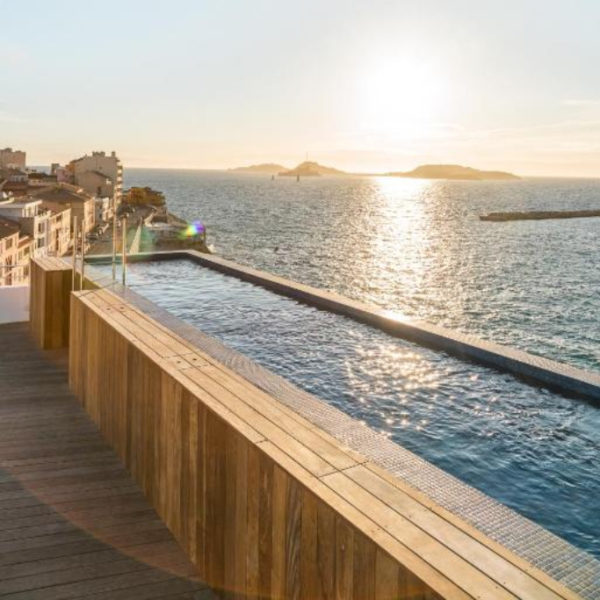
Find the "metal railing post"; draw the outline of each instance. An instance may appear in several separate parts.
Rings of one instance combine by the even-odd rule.
[[[75,291],[76,276],[77,242],[78,237],[77,218],[75,215],[73,218],[73,235],[72,258],[72,291]]]
[[[122,242],[123,240],[122,247],[122,285],[125,286],[126,284],[126,256],[127,248],[126,250],[127,232],[127,217],[123,217],[122,222]]]
[[[85,217],[81,224],[81,258],[80,281],[80,289],[83,290],[84,288],[84,272],[85,250]]]
[[[116,251],[117,243],[116,237],[117,233],[117,223],[116,206],[114,206],[113,211],[112,236],[112,280],[115,281],[116,279],[116,257],[117,249]]]

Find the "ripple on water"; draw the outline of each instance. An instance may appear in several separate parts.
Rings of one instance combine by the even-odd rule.
[[[149,185],[165,191],[172,211],[191,220],[200,218],[208,224],[209,236],[220,254],[233,260],[410,315],[588,369],[600,370],[600,277],[600,269],[594,267],[594,258],[600,254],[600,218],[500,223],[479,222],[478,215],[492,211],[592,209],[600,205],[600,180],[530,179],[506,182],[473,182],[410,180],[391,178],[315,178],[300,182],[217,172],[159,170],[126,170],[126,185]]]
[[[598,433],[600,429],[600,411],[592,405],[524,384],[509,375],[498,373],[415,345],[331,313],[324,312],[185,261],[131,265],[130,280],[132,287],[153,301],[269,369],[392,438],[400,444],[591,553],[600,556],[600,472]]]

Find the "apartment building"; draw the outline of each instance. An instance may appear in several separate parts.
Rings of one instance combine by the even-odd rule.
[[[31,253],[31,239],[27,236],[21,235],[19,223],[0,217],[0,286],[25,285],[29,283],[29,261]]]
[[[66,206],[56,210],[51,210],[49,222],[48,251],[48,256],[62,256],[69,252],[71,245],[71,208]]]
[[[46,187],[53,184],[57,183],[57,179],[56,175],[50,175],[46,173],[39,171],[28,171],[28,188],[35,188]]]
[[[0,150],[0,168],[25,170],[26,165],[26,153],[23,151],[18,151],[8,147]]]
[[[109,222],[112,218],[112,200],[108,197],[96,197],[95,200],[96,219],[96,223]]]
[[[0,201],[0,216],[10,220],[19,226],[23,235],[27,235],[31,239],[32,247],[31,256],[37,257],[46,255],[49,242],[50,225],[49,223],[51,214],[50,210],[42,205],[42,200],[30,197],[10,197]]]
[[[29,176],[27,172],[20,169],[10,167],[0,168],[0,182],[2,182],[2,190],[7,193],[9,192],[16,195],[21,195],[26,193],[29,185]]]
[[[65,208],[71,208],[70,219],[72,225],[76,216],[79,230],[83,221],[86,234],[95,227],[95,201],[94,197],[86,193],[78,186],[62,183],[56,183],[58,184],[30,192],[30,197],[38,199],[42,201],[44,207],[54,212],[58,212]]]
[[[68,168],[71,172],[73,177],[73,183],[80,186],[89,194],[94,196],[111,198],[113,209],[118,206],[122,198],[123,171],[121,162],[114,151],[109,155],[104,152],[95,152],[90,155],[86,155],[69,163]]]

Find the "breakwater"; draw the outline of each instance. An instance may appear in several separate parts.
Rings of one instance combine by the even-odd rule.
[[[517,212],[497,212],[479,216],[480,220],[485,221],[504,222],[508,221],[529,220],[562,219],[600,217],[600,209],[598,210],[557,211],[539,211]]]

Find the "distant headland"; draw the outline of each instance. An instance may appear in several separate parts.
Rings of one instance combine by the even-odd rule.
[[[343,176],[380,176],[431,179],[464,180],[482,181],[487,180],[514,180],[521,179],[516,175],[508,172],[498,171],[481,170],[465,166],[449,164],[431,164],[419,166],[411,171],[403,172],[371,173],[355,173],[347,172],[331,167],[325,166],[313,161],[305,161],[291,169],[275,163],[265,163],[228,169],[232,172],[245,173],[258,173],[290,177]]]

